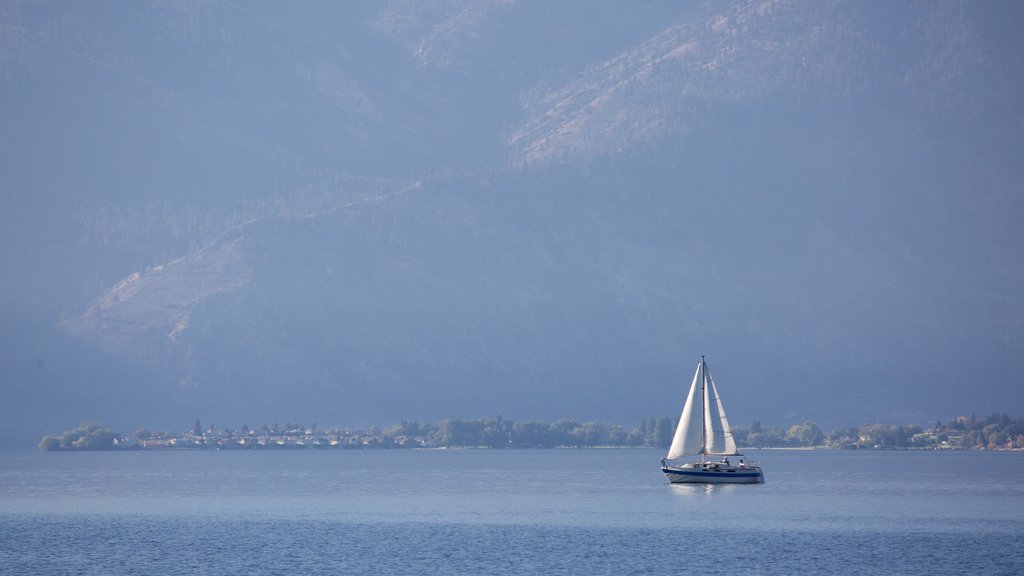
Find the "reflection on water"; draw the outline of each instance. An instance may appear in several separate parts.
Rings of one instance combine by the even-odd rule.
[[[668,484],[673,494],[685,496],[700,495],[698,494],[708,495],[734,492],[736,489],[749,489],[758,486],[758,484],[721,484],[699,483],[678,483],[674,484]]]

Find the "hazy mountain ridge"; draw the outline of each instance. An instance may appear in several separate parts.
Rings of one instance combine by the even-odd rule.
[[[948,418],[967,396],[984,405],[1005,397],[1021,357],[1018,249],[1020,114],[1012,104],[1021,86],[1013,44],[987,6],[777,2],[650,4],[639,10],[579,3],[453,2],[340,6],[329,3],[294,12],[260,4],[131,4],[125,11],[10,4],[2,17],[6,111],[1,117],[12,201],[3,262],[21,273],[3,280],[5,364],[34,405],[70,400],[49,413],[64,419],[84,394],[122,416],[87,414],[115,424],[134,411],[161,422],[172,410],[207,419],[296,419],[343,423],[504,413],[513,418],[594,418],[628,422],[676,398],[697,353],[726,358],[719,372],[734,419],[831,421],[839,405],[855,420],[882,421],[890,414]],[[66,332],[15,345],[26,324],[59,325]],[[160,413],[124,390],[147,391],[169,407]],[[969,395],[959,369],[983,379]],[[950,358],[964,349],[979,352],[961,365]],[[901,383],[895,402],[886,401],[892,379]],[[774,391],[791,389],[794,405]]]
[[[491,396],[544,394],[542,389],[531,390],[529,382],[549,383],[552,371],[561,371],[562,360],[553,351],[568,345],[575,355],[596,356],[583,342],[611,344],[583,310],[597,311],[607,272],[576,266],[566,269],[566,257],[583,246],[568,247],[506,228],[480,199],[459,198],[463,192],[449,183],[372,203],[360,203],[310,218],[260,220],[247,225],[237,238],[213,245],[194,256],[125,280],[84,315],[64,323],[67,329],[120,355],[137,358],[140,346],[148,348],[148,356],[170,353],[166,375],[212,400],[222,390],[242,389],[280,400],[282,395],[311,393],[341,402],[350,397],[359,402],[357,412],[384,414],[384,402],[410,409],[395,393],[437,412],[458,399],[488,390]],[[569,242],[602,244],[612,240],[571,225],[562,227]],[[541,234],[550,234],[551,221],[529,217],[519,222]],[[554,333],[546,325],[553,313],[573,321]],[[417,221],[422,208],[441,210],[430,221]],[[574,305],[565,298],[570,294],[598,300]],[[580,288],[566,292],[570,282],[580,282]],[[531,358],[532,369],[521,364],[521,358]],[[564,374],[563,380],[577,380],[581,375]],[[611,263],[587,259],[603,268]],[[339,404],[336,411],[353,409]]]
[[[889,23],[891,37],[882,37],[870,27],[876,17],[871,6],[841,2],[802,3],[789,0],[765,0],[732,4],[707,4],[674,22],[648,40],[590,68],[564,86],[534,94],[524,103],[529,118],[506,139],[518,153],[518,161],[530,163],[554,159],[584,159],[616,153],[628,147],[687,132],[716,103],[746,103],[767,98],[790,98],[811,103],[856,101],[881,93],[895,98],[900,106],[912,103],[925,109],[947,110],[981,95],[973,93],[972,82],[987,66],[971,17],[954,13],[946,3],[922,14],[923,22],[911,19]]]
[[[71,333],[84,337],[109,353],[131,357],[146,357],[138,347],[143,344],[142,337],[153,331],[172,343],[188,327],[193,307],[218,294],[229,293],[242,288],[251,281],[253,274],[252,265],[240,244],[243,239],[241,227],[233,230],[230,239],[224,236],[192,255],[133,274],[117,283],[81,316],[62,322],[62,327]]]

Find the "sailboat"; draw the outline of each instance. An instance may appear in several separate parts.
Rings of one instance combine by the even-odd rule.
[[[740,457],[716,386],[708,371],[706,362],[702,355],[686,400],[667,456],[661,460],[662,469],[671,483],[764,483],[763,471],[757,463],[745,461],[741,457],[737,463],[730,462],[729,457]],[[683,458],[699,456],[699,461],[679,463]],[[720,457],[720,460],[708,459]]]

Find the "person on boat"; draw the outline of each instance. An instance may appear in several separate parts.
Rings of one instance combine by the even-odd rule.
[[[722,462],[723,463],[728,466],[729,464],[729,460],[727,456],[725,457],[723,457]]]
[[[739,462],[739,466],[740,468],[744,468],[745,466],[744,460],[742,458]]]

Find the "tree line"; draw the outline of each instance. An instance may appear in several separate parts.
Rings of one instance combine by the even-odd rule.
[[[825,445],[831,448],[848,449],[868,448],[881,449],[944,449],[967,450],[1024,450],[1024,419],[1014,419],[1005,414],[995,413],[984,419],[979,419],[974,416],[962,416],[945,423],[937,421],[934,426],[925,428],[915,425],[888,426],[877,424],[837,429],[825,438]]]
[[[784,428],[764,426],[760,421],[754,421],[750,427],[736,427],[731,430],[738,447],[757,448],[903,449],[1011,450],[1024,448],[1024,420],[1012,418],[1004,414],[996,413],[984,419],[962,416],[946,423],[936,422],[934,426],[866,424],[858,427],[838,428],[827,434],[814,422],[809,421]],[[468,420],[448,418],[436,426],[405,422],[384,431],[384,438],[420,434],[429,438],[437,446],[538,447],[591,447],[598,446],[667,448],[673,439],[676,421],[668,416],[641,418],[640,425],[627,433],[622,426],[598,421],[580,423],[566,418],[549,424],[537,421],[513,422],[501,418]]]
[[[537,420],[513,421],[499,416],[495,418],[447,418],[435,424],[407,420],[384,428],[373,426],[365,430],[320,429],[315,422],[310,426],[289,422],[280,427],[277,423],[251,428],[244,424],[238,429],[205,427],[197,420],[191,429],[181,433],[155,432],[142,428],[135,432],[135,446],[126,438],[96,422],[86,422],[60,435],[44,437],[38,446],[43,451],[113,449],[150,446],[154,440],[184,440],[180,444],[168,443],[177,447],[346,447],[369,448],[436,447],[534,448],[643,447],[667,448],[673,437],[676,422],[668,416],[642,418],[638,426],[628,432],[620,425],[595,420],[582,422],[571,419],[562,419],[549,423]],[[826,435],[817,424],[809,421],[787,427],[767,427],[757,420],[749,427],[736,427],[732,430],[737,446],[756,448],[905,449],[1005,450],[1024,449],[1024,421],[997,413],[985,419],[962,416],[946,423],[939,421],[933,426],[868,424],[857,427],[838,428]]]
[[[115,449],[124,446],[123,439],[118,433],[94,421],[85,421],[73,429],[68,430],[59,435],[48,435],[43,437],[38,446],[43,451],[107,450]]]

